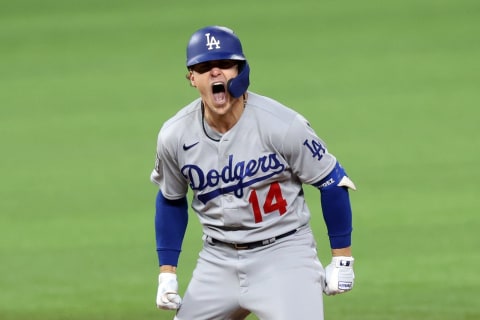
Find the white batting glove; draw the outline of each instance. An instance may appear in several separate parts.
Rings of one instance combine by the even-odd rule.
[[[333,295],[350,291],[353,287],[355,278],[353,269],[354,257],[337,256],[332,258],[332,262],[325,268],[325,273],[326,273],[324,293],[328,295]]]
[[[160,273],[158,279],[159,284],[158,287],[156,299],[156,304],[158,308],[168,310],[175,310],[179,308],[181,304],[182,300],[178,293],[178,284],[176,274],[172,273]]]

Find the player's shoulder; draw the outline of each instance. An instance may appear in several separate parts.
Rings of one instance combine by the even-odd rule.
[[[272,98],[249,92],[248,100],[248,104],[255,114],[256,121],[261,121],[261,127],[263,128],[263,132],[267,132],[285,142],[287,138],[287,136],[294,141],[296,137],[302,137],[309,133],[312,129],[307,119],[301,114],[295,110]],[[268,119],[268,123],[273,125],[265,125],[265,119]]]
[[[278,101],[272,98],[258,94],[253,92],[249,92],[248,99],[248,105],[252,106],[255,111],[266,116],[270,119],[274,118],[278,121],[290,122],[298,116],[300,116],[298,112]]]
[[[193,119],[199,115],[201,111],[201,100],[202,99],[198,98],[182,108],[175,113],[172,117],[165,121],[162,126],[161,131],[174,131],[180,129],[185,129],[194,122]]]
[[[179,110],[170,118],[163,123],[158,134],[158,142],[165,146],[171,146],[174,150],[186,136],[197,135],[199,130],[195,124],[200,122],[196,120],[201,117],[201,99],[197,99]]]

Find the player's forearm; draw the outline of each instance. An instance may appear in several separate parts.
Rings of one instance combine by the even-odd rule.
[[[188,221],[188,210],[186,197],[176,200],[167,200],[159,190],[156,200],[155,231],[159,266],[166,265],[176,266],[178,263],[179,256]]]
[[[354,184],[348,177],[342,166],[337,162],[333,170],[322,180],[314,185],[319,188],[321,195],[321,205],[324,218],[328,232],[331,248],[342,250],[351,246],[352,220],[352,213],[348,190],[350,188],[355,190]]]

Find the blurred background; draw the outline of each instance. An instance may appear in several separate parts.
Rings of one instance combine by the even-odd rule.
[[[185,47],[192,32],[207,25],[225,25],[235,30],[242,42],[251,67],[251,91],[272,97],[303,114],[341,162],[359,189],[351,194],[354,218],[355,289],[348,294],[325,298],[326,319],[384,320],[389,319],[479,319],[479,217],[480,111],[480,2],[472,0],[336,1],[291,0],[222,2],[209,0],[199,1],[0,0],[0,320],[75,319],[173,319],[173,313],[155,309],[158,270],[153,229],[155,187],[148,179],[154,163],[157,132],[164,121],[198,95],[185,79]],[[197,258],[201,234],[197,219],[192,211],[179,267],[180,292],[184,292]],[[306,186],[305,190],[313,216],[312,220],[322,262],[328,264],[330,254],[316,189]]]

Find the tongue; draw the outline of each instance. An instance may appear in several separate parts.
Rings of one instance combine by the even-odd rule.
[[[224,101],[226,96],[225,92],[218,92],[213,94],[214,99],[216,102],[220,102]]]

